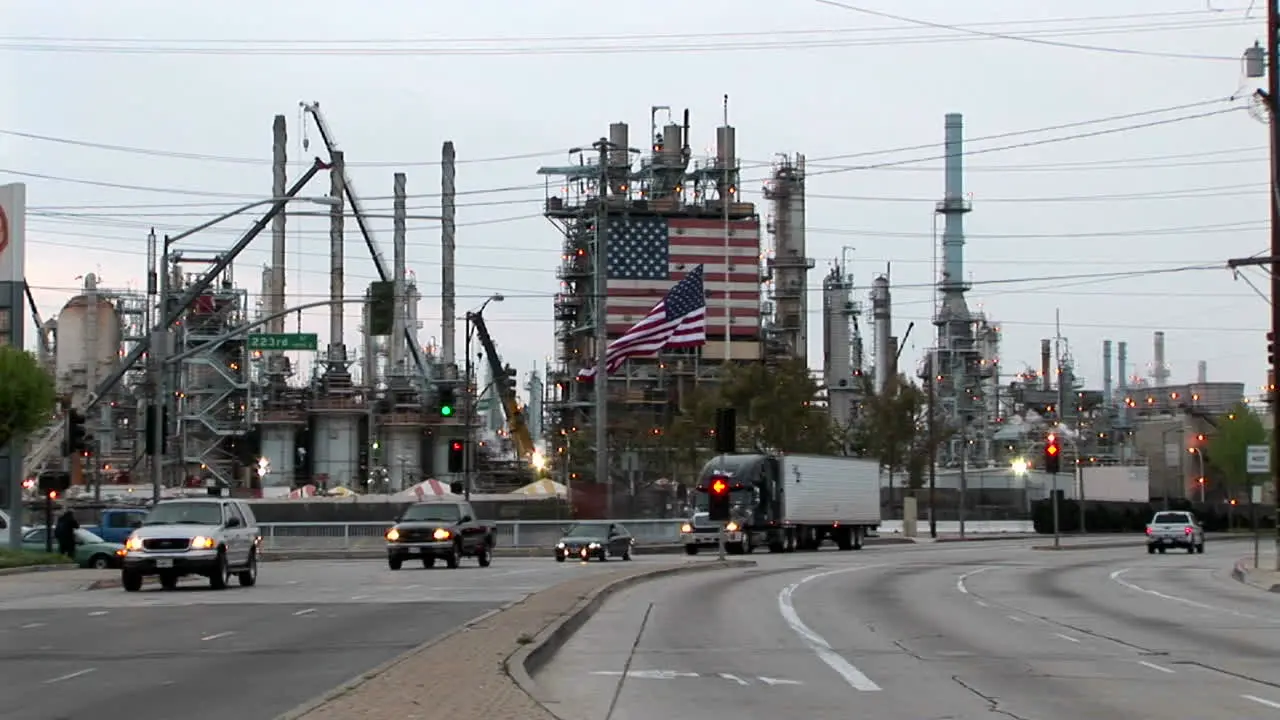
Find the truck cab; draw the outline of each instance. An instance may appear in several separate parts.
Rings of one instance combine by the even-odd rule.
[[[98,525],[84,526],[84,529],[102,538],[108,542],[123,544],[135,529],[139,528],[147,515],[147,511],[139,508],[125,508],[121,509],[108,509],[101,511]]]

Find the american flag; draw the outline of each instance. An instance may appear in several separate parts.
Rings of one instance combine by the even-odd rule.
[[[613,217],[607,225],[607,328],[610,339],[622,336],[664,297],[671,285],[697,266],[703,265],[706,294],[706,334],[710,340],[723,340],[727,325],[733,340],[753,340],[759,338],[761,292],[759,262],[760,246],[759,223],[755,220],[731,221],[728,242],[729,267],[725,266],[725,224],[723,220],[706,218]]]
[[[647,315],[619,338],[608,344],[606,355],[607,371],[611,374],[630,358],[652,356],[662,350],[702,346],[706,340],[706,311],[703,267],[698,265],[671,288],[664,299],[651,309]],[[582,370],[578,376],[581,380],[595,376],[595,367]]]

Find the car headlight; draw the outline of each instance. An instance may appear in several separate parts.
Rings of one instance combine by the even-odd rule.
[[[598,549],[601,547],[599,543],[595,542],[591,542],[589,545],[590,550],[591,549]]]
[[[193,549],[211,549],[215,547],[216,543],[212,538],[203,536],[196,536],[191,540],[190,547]]]
[[[442,529],[436,529],[433,533],[433,538],[438,541],[448,540],[452,537],[452,533],[448,530]]]
[[[385,539],[390,542],[396,542],[400,537],[400,533],[396,528],[392,528],[385,533]]]
[[[740,526],[736,522],[730,521],[725,528],[727,532],[735,532],[739,530]]]
[[[683,533],[692,533],[693,529],[692,525],[688,523],[684,523],[681,527],[680,531]]]
[[[558,549],[562,550],[566,547],[565,543],[563,541],[556,543],[556,549]]]
[[[143,549],[143,540],[135,536],[130,536],[125,543],[125,551],[139,551]]]

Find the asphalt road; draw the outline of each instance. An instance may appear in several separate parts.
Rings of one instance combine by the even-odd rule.
[[[865,717],[880,720],[1113,720],[1162,717],[1280,718],[1280,667],[1274,661],[1280,642],[1280,597],[1237,583],[1228,576],[1232,561],[1248,553],[1244,543],[1212,543],[1205,555],[1147,555],[1142,547],[1059,552],[1033,551],[1025,542],[906,548],[760,558],[759,568],[684,576],[637,586],[609,600],[536,678],[567,720],[631,720],[672,717],[708,720],[791,717]]]
[[[257,587],[210,591],[202,581],[188,578],[172,593],[155,588],[129,594],[119,589],[84,591],[85,578],[72,581],[55,572],[0,577],[0,717],[4,720],[267,720],[419,644],[485,612],[581,574],[617,568],[614,563],[559,563],[546,559],[498,560],[487,570],[468,564],[457,570],[409,568],[391,573],[382,561],[285,562],[262,565]],[[637,558],[632,564],[660,561]]]

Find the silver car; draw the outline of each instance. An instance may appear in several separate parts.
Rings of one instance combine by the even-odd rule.
[[[175,499],[159,502],[126,541],[121,573],[122,585],[126,591],[137,592],[146,576],[158,576],[161,586],[168,590],[175,588],[180,578],[189,575],[205,576],[213,589],[226,589],[233,574],[243,587],[256,585],[261,538],[256,519],[248,504],[236,499],[211,497]]]

